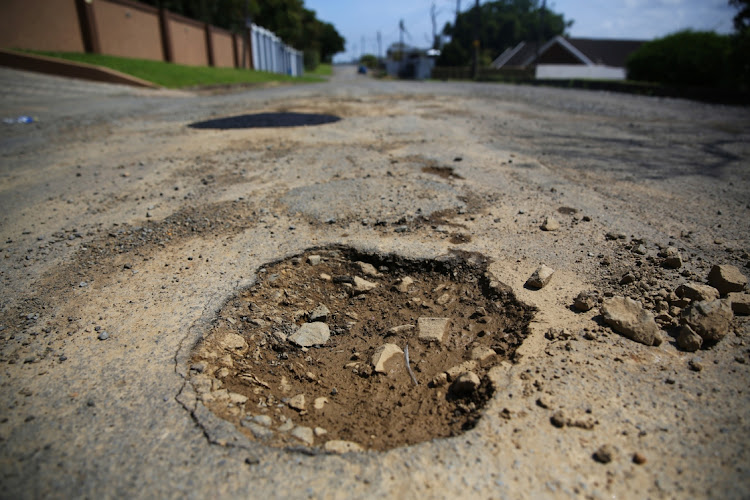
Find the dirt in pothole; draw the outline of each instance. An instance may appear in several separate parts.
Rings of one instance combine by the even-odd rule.
[[[231,421],[249,438],[280,447],[306,445],[336,451],[362,448],[382,450],[458,434],[474,427],[493,391],[487,371],[512,356],[525,337],[533,310],[518,303],[508,288],[487,274],[485,261],[475,255],[454,255],[439,261],[412,261],[397,257],[364,255],[347,248],[315,250],[259,269],[257,283],[230,300],[220,312],[214,328],[195,349],[191,361],[191,380],[203,403],[220,416]],[[331,335],[309,347],[299,347],[298,329],[307,322]],[[377,351],[385,346],[394,353],[383,366],[376,367]],[[424,339],[429,327],[444,334],[441,341]],[[406,366],[406,347],[413,378]]]

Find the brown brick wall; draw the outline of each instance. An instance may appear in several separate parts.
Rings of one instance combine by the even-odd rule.
[[[174,14],[170,14],[169,25],[169,30],[171,37],[173,56],[173,62],[178,64],[191,65],[209,65],[208,59],[204,25],[202,24]]]
[[[156,60],[163,60],[158,12],[144,5],[143,8],[119,2],[112,2],[105,0],[97,0],[95,4],[95,16],[101,52],[105,54],[126,57]]]
[[[74,52],[84,52],[84,45],[80,28],[77,9],[75,0],[0,0],[0,47],[7,48],[19,48],[35,50]]]

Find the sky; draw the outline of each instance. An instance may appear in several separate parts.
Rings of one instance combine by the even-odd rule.
[[[564,14],[566,20],[573,19],[574,23],[569,32],[572,37],[586,38],[651,39],[689,28],[696,30],[712,30],[722,33],[731,33],[735,9],[728,5],[728,0],[547,0],[547,7],[556,12]],[[354,56],[358,57],[363,53],[378,54],[377,31],[381,33],[383,55],[388,45],[399,41],[398,21],[403,18],[408,34],[404,41],[411,45],[426,47],[430,45],[432,29],[430,9],[434,1],[437,11],[437,31],[441,31],[443,26],[454,19],[457,0],[304,0],[305,7],[315,10],[319,19],[333,24],[346,41],[346,52],[336,56],[335,61],[351,60]],[[474,4],[474,0],[460,0],[461,9],[466,10]]]

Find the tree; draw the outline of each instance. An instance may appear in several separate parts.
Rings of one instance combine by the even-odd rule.
[[[547,40],[557,35],[561,35],[572,25],[573,21],[566,21],[563,14],[559,14],[548,9],[544,9],[544,16],[540,16],[541,8],[538,0],[497,0],[482,4],[479,8],[481,21],[479,38],[481,50],[480,58],[486,62],[490,61],[509,47],[513,47],[522,41],[536,41],[540,38]],[[453,24],[446,24],[443,30],[443,34],[451,37],[451,42],[444,47],[438,63],[442,65],[457,66],[470,64],[471,49],[474,38],[474,21],[477,7],[473,7],[469,10],[458,14]],[[543,20],[540,33],[540,18]]]
[[[729,4],[739,10],[734,18],[735,33],[731,36],[731,51],[729,57],[730,70],[735,86],[742,90],[746,91],[750,90],[750,0],[730,0]]]

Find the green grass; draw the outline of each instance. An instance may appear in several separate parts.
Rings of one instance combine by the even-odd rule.
[[[333,73],[333,69],[331,64],[320,63],[315,70],[310,73],[311,75],[320,76],[331,76]]]
[[[177,88],[234,84],[260,84],[272,82],[295,83],[307,83],[324,81],[314,74],[295,77],[265,72],[230,68],[219,68],[203,66],[189,66],[149,60],[127,58],[98,54],[59,52],[25,51],[35,54],[105,67],[149,81],[157,85],[170,88]]]

